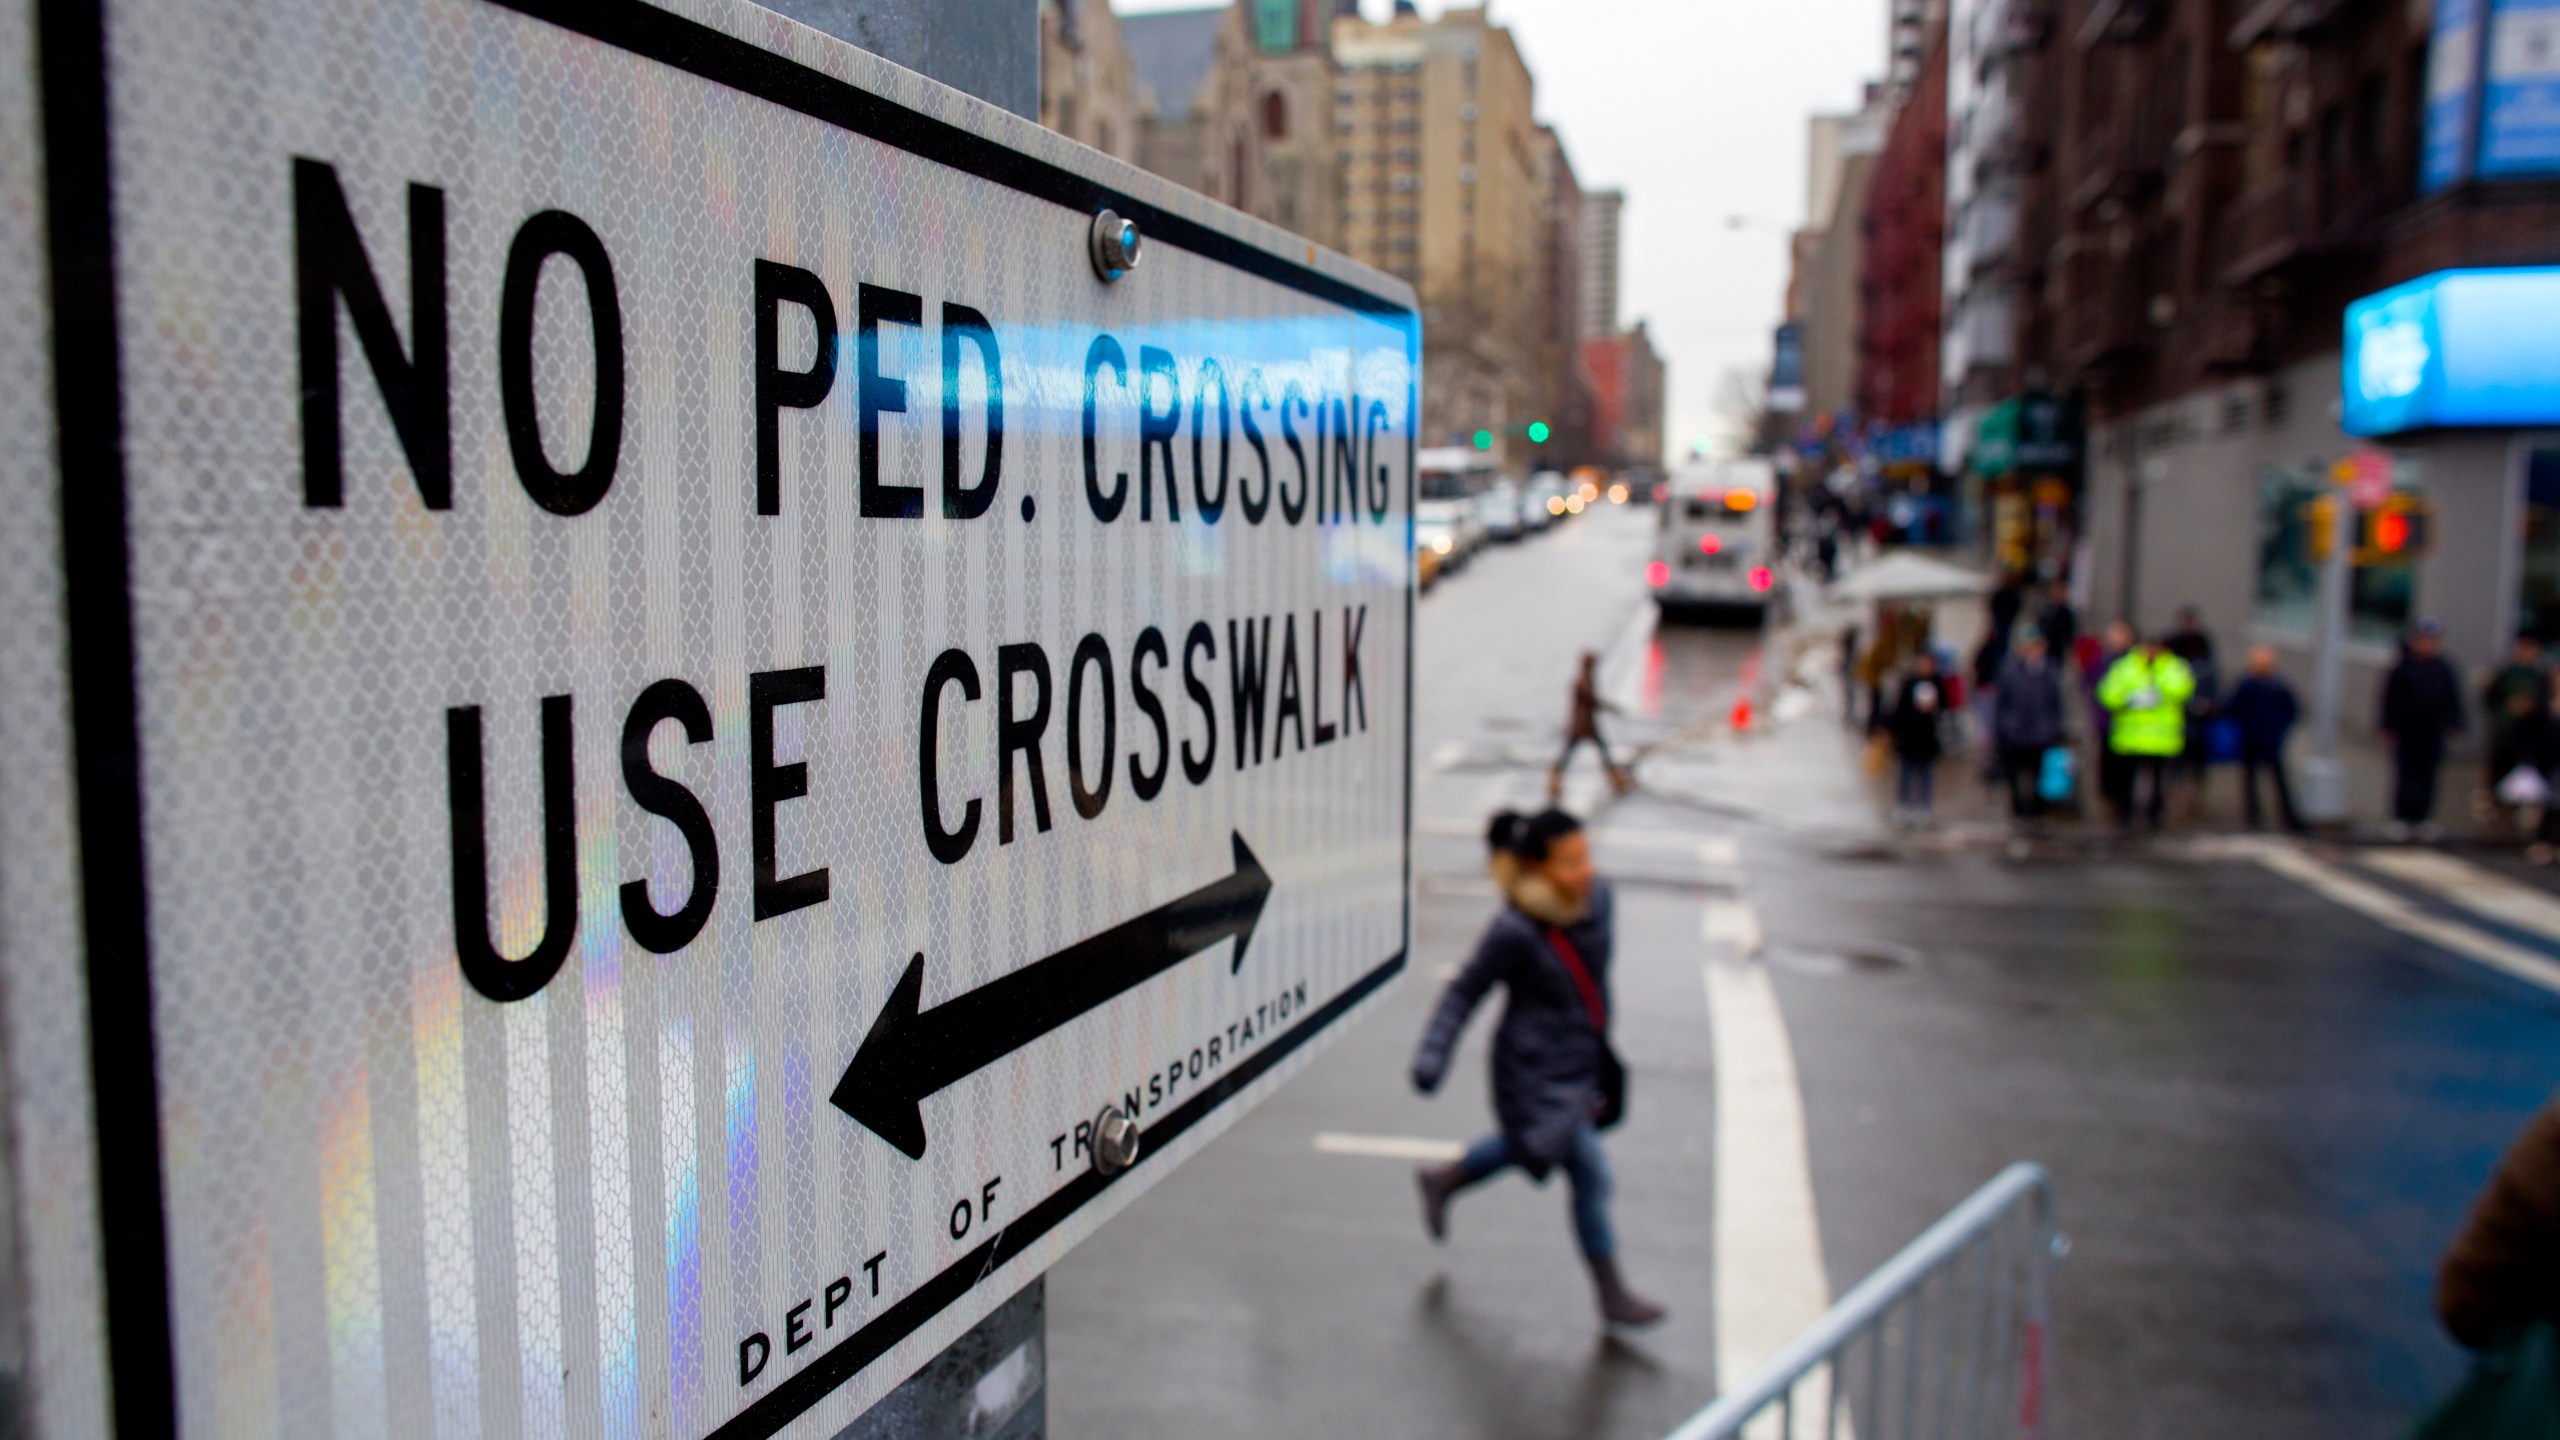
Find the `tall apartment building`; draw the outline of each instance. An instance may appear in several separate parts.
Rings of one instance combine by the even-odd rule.
[[[1623,191],[1611,189],[1587,192],[1583,197],[1579,222],[1578,248],[1581,258],[1578,333],[1584,338],[1617,334],[1620,308],[1620,280],[1621,222],[1625,199]]]
[[[1941,268],[1940,384],[1945,411],[1942,464],[1951,471],[1963,465],[1974,428],[1990,407],[2019,389],[2016,288],[2021,268],[2018,236],[2024,118],[2021,114],[2023,78],[2012,58],[2011,27],[2028,19],[2036,0],[1952,0],[1946,30],[1945,242]]]
[[[1818,429],[1854,416],[1865,236],[1863,217],[1876,162],[1883,149],[1888,117],[1880,87],[1870,86],[1860,111],[1811,117],[1808,123],[1807,224],[1792,238],[1787,317],[1799,327],[1804,420]]]
[[[1342,248],[1355,257],[1412,281],[1421,295],[1425,319],[1424,437],[1432,444],[1464,443],[1477,430],[1491,431],[1505,466],[1519,470],[1532,462],[1525,427],[1544,417],[1539,382],[1549,248],[1532,80],[1511,37],[1479,8],[1452,8],[1430,22],[1406,9],[1382,24],[1344,16],[1333,21],[1333,52],[1339,72],[1335,120],[1343,187]]]
[[[2048,19],[2020,29],[2019,60],[2050,83],[2049,103],[2021,106],[2026,152],[2050,163],[2022,170],[2018,249],[2043,272],[2019,293],[2018,376],[2084,396],[2089,417],[2082,583],[2096,612],[2155,628],[2190,603],[2226,641],[2265,640],[2302,665],[2311,651],[2318,569],[2304,511],[2347,457],[2391,480],[2390,504],[2425,506],[2430,546],[2365,556],[2350,590],[2349,694],[2368,696],[2399,630],[2422,614],[2443,621],[2450,651],[2466,665],[2486,662],[2518,628],[2560,629],[2560,448],[2532,426],[2560,422],[2560,387],[2542,386],[2536,420],[2427,418],[2348,433],[2348,404],[2381,393],[2417,406],[2460,365],[2495,361],[2437,328],[2428,286],[2441,271],[2560,266],[2560,129],[2515,70],[2546,12],[2514,0],[2440,0],[2432,6],[2169,0],[2042,0],[2019,8]],[[2388,290],[2384,306],[2373,352],[2346,349],[2350,306]],[[2545,318],[2491,317],[2520,335],[2560,327],[2560,300]],[[2346,711],[2350,726],[2371,722],[2361,702]]]
[[[1540,181],[1548,230],[1541,389],[1552,434],[1536,458],[1551,465],[1577,463],[1595,456],[1592,390],[1580,363],[1580,341],[1586,334],[1592,268],[1604,262],[1609,266],[1610,308],[1614,320],[1616,191],[1585,194],[1561,136],[1550,126],[1540,126]],[[1598,194],[1609,197],[1613,216],[1604,257],[1585,249],[1591,230],[1588,215]]]
[[[1938,419],[1945,212],[1947,46],[1944,24],[1932,18],[1924,27],[1922,60],[1892,117],[1864,205],[1859,332],[1858,411],[1863,424],[1893,427],[1931,426]],[[1935,446],[1929,446],[1921,470],[1934,466]]]

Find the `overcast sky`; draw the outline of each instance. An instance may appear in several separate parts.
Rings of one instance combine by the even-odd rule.
[[[1737,365],[1764,372],[1786,272],[1784,231],[1803,218],[1804,119],[1812,112],[1855,108],[1863,81],[1882,73],[1887,0],[1492,0],[1494,20],[1511,30],[1534,75],[1540,117],[1560,129],[1584,186],[1627,191],[1620,323],[1644,319],[1671,369],[1666,443],[1676,459],[1699,437],[1719,432],[1715,399],[1721,375]],[[1122,12],[1199,8],[1202,0],[1114,0]],[[1392,0],[1362,0],[1372,18],[1384,19]],[[1426,16],[1445,8],[1439,0],[1419,0]]]

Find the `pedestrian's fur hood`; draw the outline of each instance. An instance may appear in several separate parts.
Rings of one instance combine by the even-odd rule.
[[[1562,927],[1575,924],[1589,916],[1589,903],[1576,904],[1570,901],[1542,874],[1509,851],[1495,850],[1488,862],[1488,873],[1511,904],[1532,919],[1545,926]]]

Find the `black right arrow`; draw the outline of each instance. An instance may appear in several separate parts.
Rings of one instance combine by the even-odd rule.
[[[921,1159],[928,1144],[919,1108],[922,1100],[1230,936],[1235,940],[1230,973],[1239,968],[1273,883],[1239,834],[1233,834],[1233,873],[926,1011],[920,1009],[924,955],[915,955],[830,1096],[832,1103],[912,1159]]]

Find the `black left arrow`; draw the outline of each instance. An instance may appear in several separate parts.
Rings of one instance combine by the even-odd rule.
[[[924,956],[916,953],[830,1096],[832,1103],[912,1159],[921,1159],[927,1144],[920,1108],[922,1100],[1226,938],[1235,939],[1230,972],[1238,970],[1273,883],[1239,834],[1233,834],[1233,873],[926,1011],[920,1009]]]

